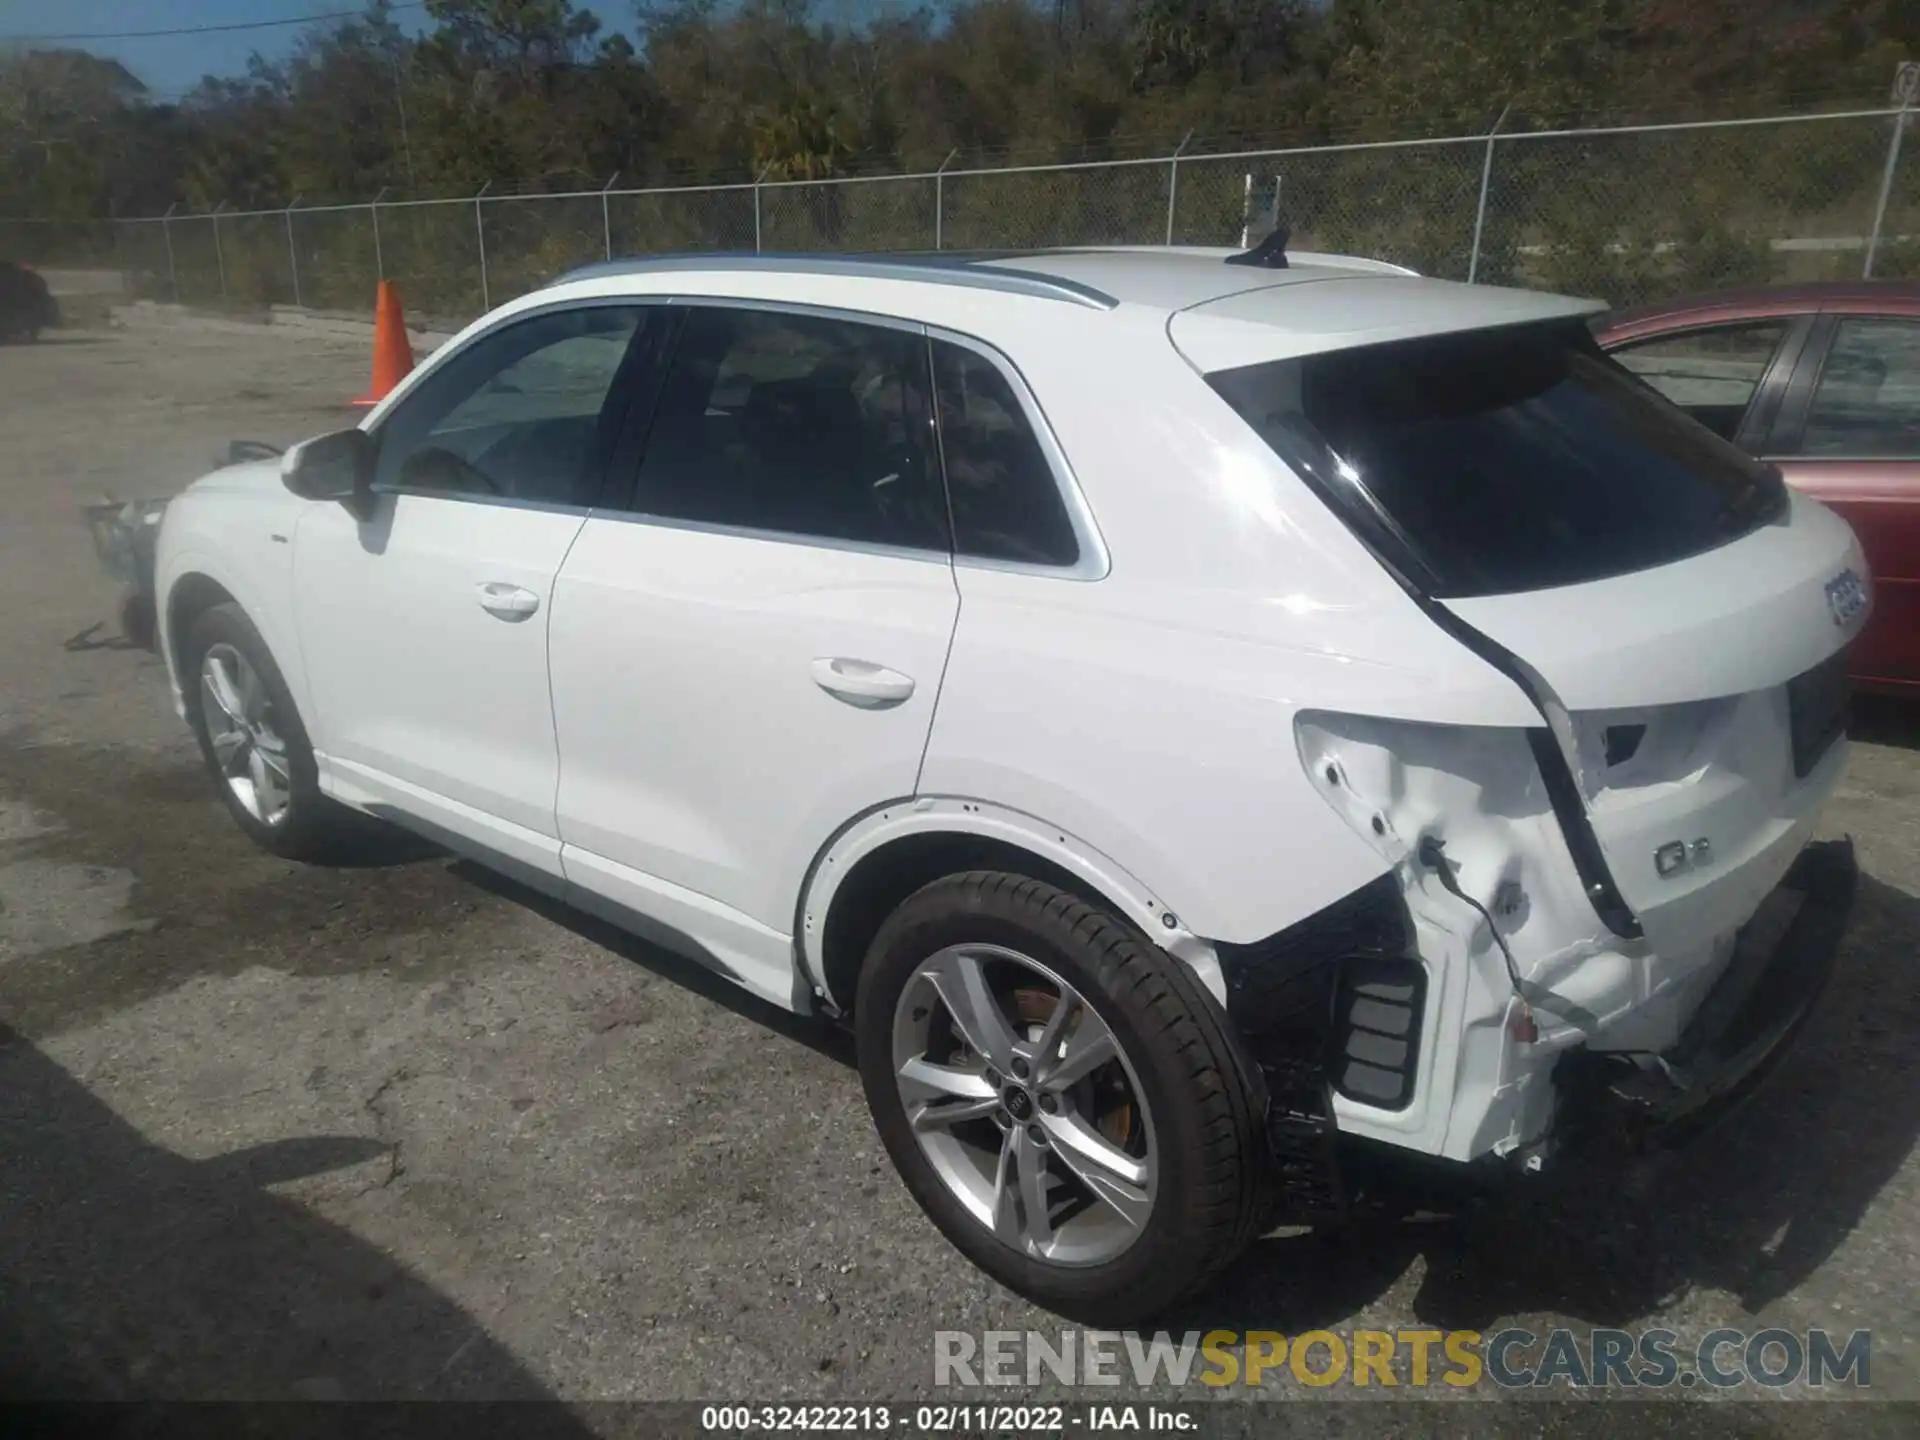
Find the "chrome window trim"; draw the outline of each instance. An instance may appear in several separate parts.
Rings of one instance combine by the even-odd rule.
[[[902,546],[704,521],[610,508],[595,508],[587,513],[588,520],[604,520],[657,528],[890,558],[918,561],[949,568],[953,558],[948,551]]]
[[[1772,452],[1754,457],[1763,461],[1786,464],[1815,464],[1826,463],[1860,465],[1912,466],[1920,462],[1920,448],[1903,455],[1888,455],[1793,452]]]
[[[697,254],[645,257],[597,262],[565,273],[548,283],[552,286],[586,280],[618,278],[631,275],[709,271],[779,275],[796,274],[896,280],[966,287],[1066,302],[1098,310],[1115,310],[1120,301],[1097,288],[1040,271],[1007,269],[954,256],[914,259],[904,256],[878,258],[838,255],[746,255],[730,253]]]
[[[969,556],[954,548],[955,566],[1087,581],[1103,580],[1111,571],[1111,559],[1081,486],[1051,424],[1015,361],[983,340],[933,325],[925,329],[929,339],[958,345],[984,358],[1000,372],[1016,399],[1046,459],[1076,538],[1080,554],[1070,566]]]
[[[906,317],[839,306],[831,306],[812,303],[730,296],[711,296],[677,292],[665,298],[665,303],[678,308],[718,308],[769,312],[850,324],[862,324],[904,332],[916,336],[925,336],[927,329],[926,324]]]
[[[515,497],[434,490],[416,486],[401,486],[373,485],[369,492],[377,496],[401,497],[481,505],[502,508],[585,517],[593,513],[593,507],[568,503],[532,500]]]

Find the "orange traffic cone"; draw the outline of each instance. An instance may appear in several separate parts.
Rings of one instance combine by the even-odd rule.
[[[401,303],[395,285],[383,278],[378,284],[376,306],[371,383],[368,394],[352,402],[357,407],[372,407],[382,401],[411,370],[415,364],[404,322]]]

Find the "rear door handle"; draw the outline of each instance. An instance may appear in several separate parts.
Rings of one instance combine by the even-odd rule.
[[[483,582],[477,588],[480,606],[497,618],[511,622],[523,621],[536,613],[540,604],[540,597],[525,588],[505,582]]]
[[[831,695],[863,708],[876,708],[901,703],[912,695],[916,684],[910,676],[870,662],[846,657],[824,657],[813,660],[811,669],[814,682]]]

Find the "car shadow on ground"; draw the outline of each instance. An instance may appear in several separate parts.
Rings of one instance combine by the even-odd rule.
[[[1227,1278],[1169,1322],[1171,1329],[1254,1328],[1291,1333],[1346,1324],[1421,1261],[1424,1267],[1412,1308],[1419,1321],[1441,1328],[1484,1329],[1503,1317],[1555,1312],[1592,1325],[1623,1325],[1651,1314],[1697,1288],[1729,1291],[1748,1312],[1759,1312],[1808,1282],[1846,1240],[1912,1152],[1920,1126],[1920,900],[1863,875],[1850,927],[1830,983],[1795,1047],[1749,1101],[1684,1150],[1665,1155],[1639,1172],[1574,1173],[1549,1190],[1508,1189],[1448,1219],[1359,1225],[1330,1234],[1292,1235],[1261,1240]],[[1820,1300],[1845,1306],[1839,1286]],[[1848,1325],[1845,1309],[1832,1312],[1831,1324]]]
[[[468,883],[532,911],[588,941],[675,984],[731,1010],[758,1025],[801,1044],[852,1069],[857,1063],[850,1032],[826,1020],[801,1016],[766,1002],[710,968],[473,862],[456,859],[451,872]]]
[[[378,1159],[388,1152],[383,1141],[361,1136],[322,1136],[285,1140],[199,1161],[152,1144],[29,1041],[0,1024],[0,1331],[0,1400],[316,1399],[549,1399],[545,1388],[456,1303],[377,1248],[265,1187]],[[560,1407],[541,1407],[542,1433],[585,1435]]]

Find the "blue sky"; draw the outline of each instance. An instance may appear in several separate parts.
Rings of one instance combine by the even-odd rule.
[[[0,44],[32,43],[35,35],[139,31],[254,22],[360,8],[357,0],[56,0],[0,0]],[[275,59],[286,53],[304,27],[287,26],[273,29],[112,41],[60,42],[119,59],[162,100],[176,98],[206,74],[232,75],[242,72],[254,50]],[[611,4],[586,6],[610,21],[626,21],[630,7],[622,0]],[[418,9],[395,16],[407,28],[418,28],[424,13]]]

